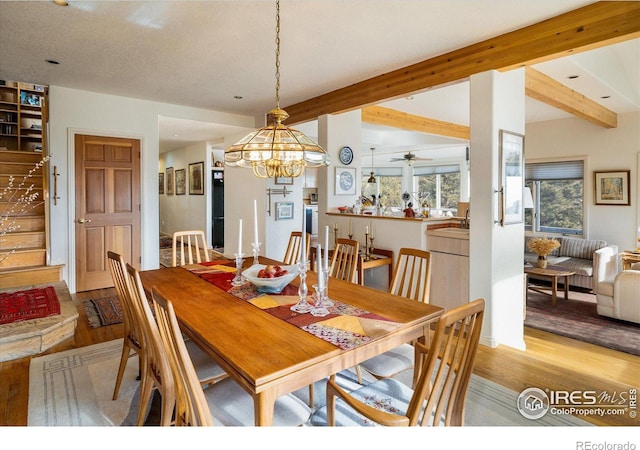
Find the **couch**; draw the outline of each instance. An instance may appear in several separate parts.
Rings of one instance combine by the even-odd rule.
[[[558,266],[576,273],[569,277],[569,285],[593,290],[599,281],[612,278],[617,271],[618,247],[613,245],[607,245],[607,241],[599,240],[594,240],[563,236],[555,238],[560,242],[560,246],[547,256],[548,264],[552,266]],[[527,246],[529,240],[538,236],[525,236],[524,261],[535,266],[539,256],[530,251]]]
[[[614,276],[598,282],[596,289],[597,310],[598,314],[617,319],[636,323],[640,323],[640,263],[636,263],[632,265],[631,270],[626,270],[616,273]]]

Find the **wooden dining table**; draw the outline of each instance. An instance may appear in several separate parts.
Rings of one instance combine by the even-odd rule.
[[[193,273],[186,266],[140,271],[142,283],[149,297],[153,286],[172,302],[182,331],[215,359],[233,379],[243,387],[254,399],[255,424],[261,426],[272,424],[276,399],[331,375],[355,366],[366,360],[412,340],[428,340],[430,325],[445,311],[440,307],[413,301],[368,287],[332,279],[328,283],[330,298],[384,317],[395,324],[390,331],[383,330],[371,341],[352,349],[344,350],[293,325],[227,292]],[[315,272],[307,272],[308,291],[316,281]],[[260,263],[274,263],[262,257]],[[291,284],[297,285],[301,278],[297,277]]]

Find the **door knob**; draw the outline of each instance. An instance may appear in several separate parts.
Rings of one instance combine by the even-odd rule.
[[[83,218],[78,220],[79,223],[91,223],[91,220],[89,219],[85,219]]]

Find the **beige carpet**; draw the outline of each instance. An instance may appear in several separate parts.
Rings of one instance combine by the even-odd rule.
[[[119,399],[115,401],[111,400],[122,346],[122,339],[111,341],[32,359],[30,369],[28,426],[113,426],[133,424],[137,413],[137,395],[139,383],[136,379],[138,368],[137,358],[130,358],[122,383]],[[468,396],[466,416],[466,426],[585,426],[589,424],[571,416],[553,416],[549,414],[537,421],[525,419],[516,409],[516,401],[518,394],[499,385],[474,375],[471,380]],[[324,399],[324,381],[315,384],[315,399]],[[308,394],[308,388],[293,393],[304,399]],[[401,381],[407,382],[409,378],[402,374]],[[153,403],[149,417],[154,415]]]

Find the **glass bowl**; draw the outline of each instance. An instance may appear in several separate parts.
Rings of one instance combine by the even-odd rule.
[[[258,292],[267,293],[279,293],[292,281],[299,275],[299,267],[296,265],[280,265],[281,268],[287,270],[288,273],[279,277],[273,278],[259,278],[258,274],[260,270],[265,268],[267,265],[259,264],[255,264],[243,271],[242,275],[249,281],[257,287]]]

